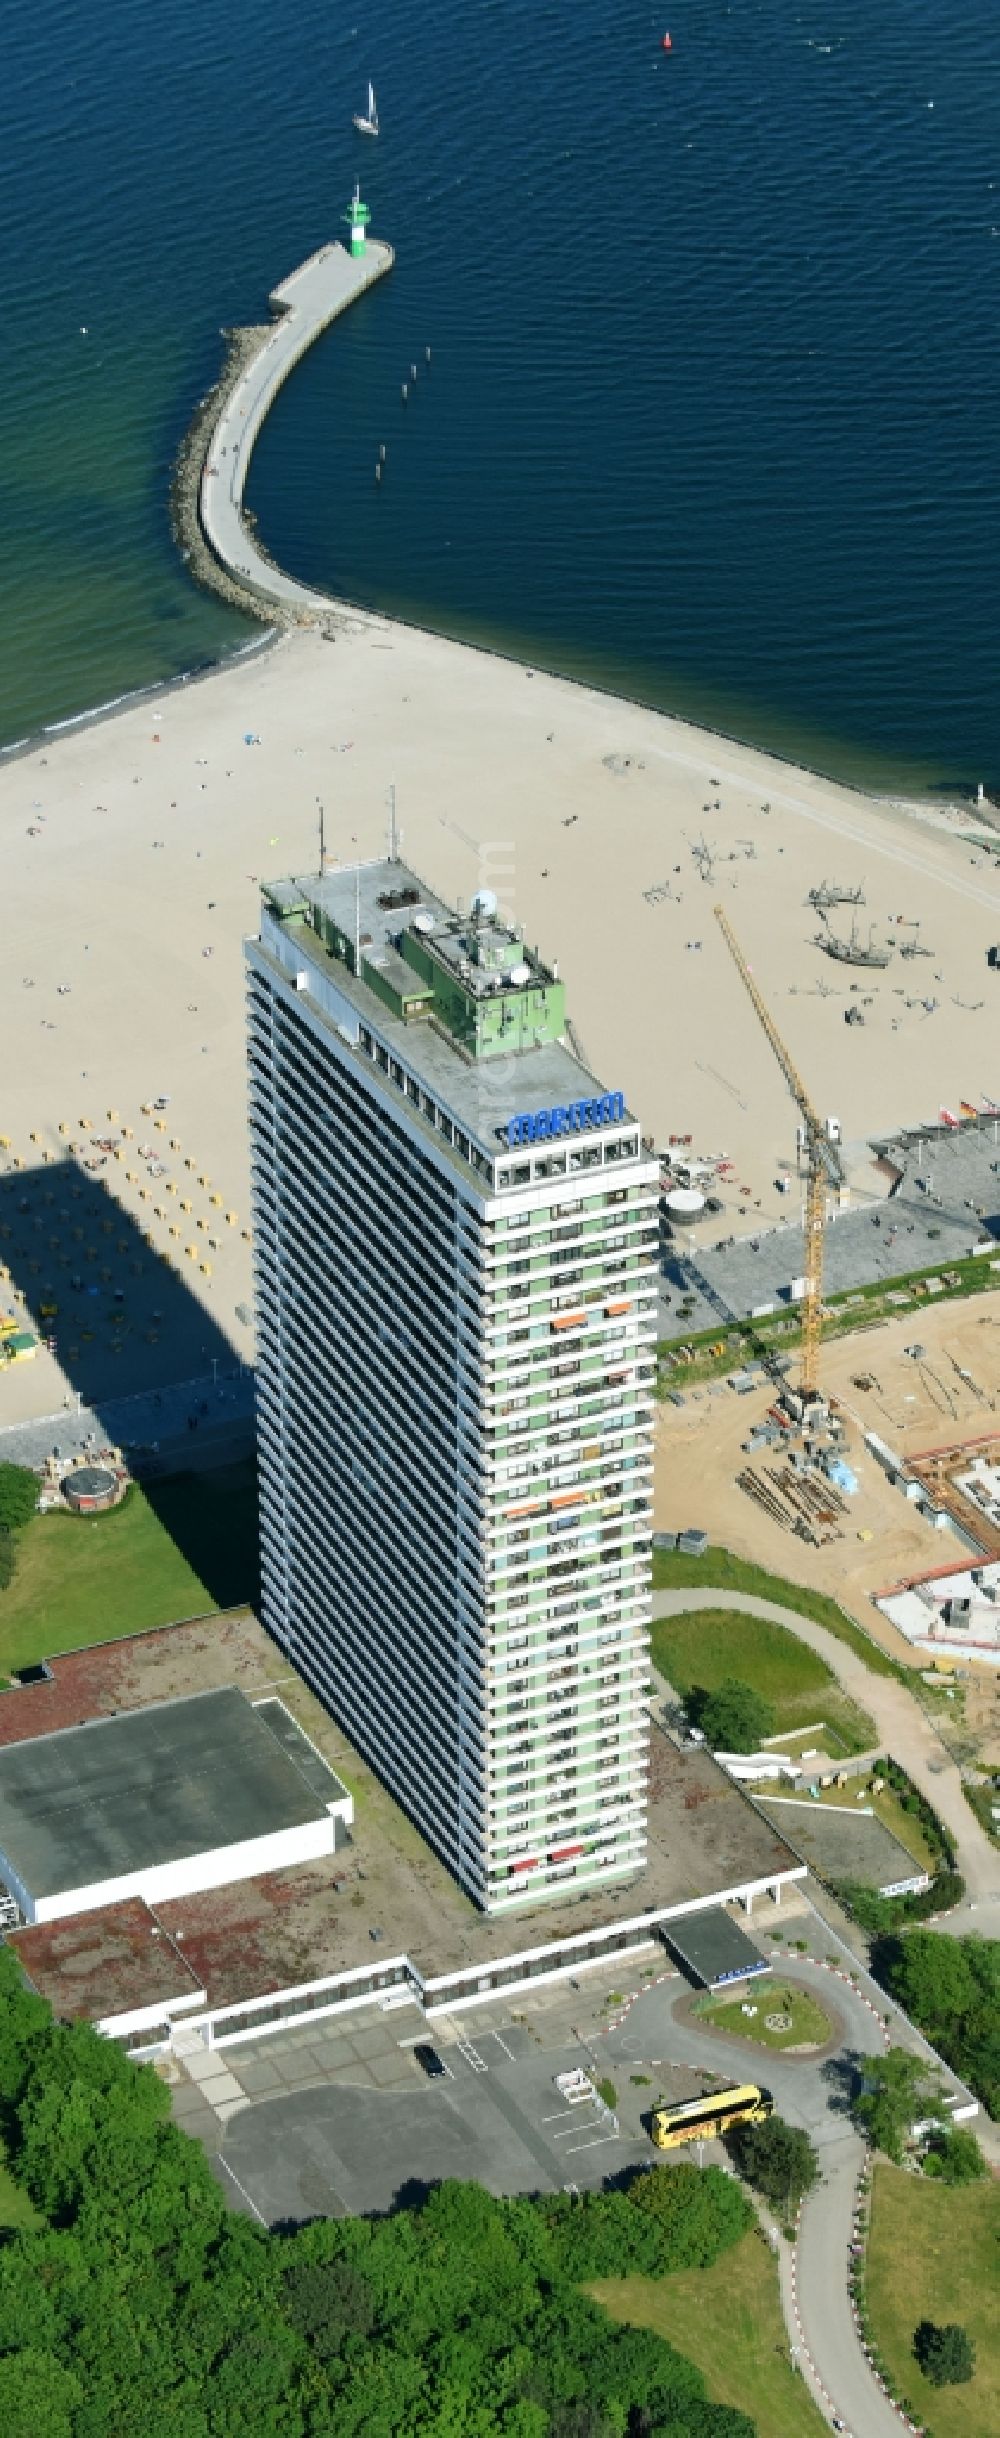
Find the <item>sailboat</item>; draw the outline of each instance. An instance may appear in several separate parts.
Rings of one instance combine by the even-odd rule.
[[[368,102],[367,115],[353,114],[353,124],[355,129],[369,136],[378,137],[379,127],[374,87],[369,81],[368,88]]]

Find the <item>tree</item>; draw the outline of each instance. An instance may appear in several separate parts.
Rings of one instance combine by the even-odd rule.
[[[1000,1941],[971,1936],[958,1941],[941,1934],[913,1931],[899,1938],[887,1937],[878,1941],[873,1960],[877,1975],[939,2049],[948,2065],[967,2082],[992,2115],[1000,2114]]]
[[[914,2331],[913,2352],[923,2375],[935,2386],[965,2383],[973,2378],[975,2367],[975,2349],[966,2329],[956,2322],[938,2325],[924,2318]]]
[[[944,2123],[946,2112],[939,2092],[936,2071],[923,2059],[902,2048],[890,2048],[885,2058],[866,2060],[864,2089],[853,2105],[854,2120],[872,2144],[897,2163],[901,2160],[904,2142],[916,2120]]]
[[[819,2177],[818,2155],[808,2134],[774,2115],[759,2124],[749,2122],[732,2128],[726,2143],[741,2175],[758,2190],[776,2211],[789,2218]]]
[[[773,1729],[774,1715],[770,1705],[754,1688],[737,1679],[726,1679],[712,1692],[698,1686],[691,1688],[686,1700],[687,1711],[714,1751],[747,1752],[756,1750]]]
[[[955,2038],[976,1999],[976,1984],[964,1943],[931,1931],[913,1929],[901,1937],[883,1941],[876,1960],[879,1975],[898,2002],[935,2045]]]
[[[753,2222],[748,2203],[733,2179],[714,2165],[702,2170],[689,2161],[676,2161],[639,2176],[629,2189],[629,2202],[643,2219],[655,2226],[661,2242],[660,2273],[681,2268],[710,2266],[723,2250],[740,2240]]]
[[[974,2136],[961,2126],[950,2130],[943,2129],[932,2136],[929,2150],[924,2162],[924,2172],[954,2186],[965,2185],[983,2178],[988,2171],[979,2144]]]
[[[83,2390],[75,2374],[61,2366],[51,2354],[27,2347],[0,2360],[0,2415],[6,2438],[52,2438],[71,2438],[75,2425],[75,2407],[82,2403]]]
[[[340,2353],[348,2334],[369,2335],[375,2315],[372,2293],[359,2272],[348,2261],[334,2260],[324,2264],[307,2261],[293,2265],[284,2277],[285,2306],[290,2323],[307,2340],[318,2359],[326,2360]]]
[[[36,1512],[39,1489],[38,1477],[31,1469],[3,1461],[0,1465],[0,1531],[15,1531],[27,1525]]]

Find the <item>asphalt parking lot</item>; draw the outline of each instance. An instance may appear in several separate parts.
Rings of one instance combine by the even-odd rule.
[[[487,2006],[426,2023],[415,2008],[388,2014],[373,2010],[206,2054],[173,2092],[176,2119],[205,2143],[232,2205],[270,2223],[386,2211],[442,2178],[474,2179],[498,2195],[600,2186],[658,2158],[644,2125],[656,2099],[682,2100],[731,2080],[760,2079],[771,2089],[778,2111],[817,2141],[828,2173],[841,2153],[859,2148],[849,2120],[850,2097],[868,2057],[884,2051],[886,2000],[845,1954],[834,1972],[824,1925],[811,1914],[813,1954],[775,1957],[782,1974],[810,1988],[830,2019],[825,2045],[805,2053],[765,2051],[692,2018],[689,1986],[674,1969],[639,1976],[625,2000],[597,1982],[540,1989],[509,2015]],[[556,2089],[555,2076],[574,2066],[614,2086],[614,2110],[596,2098],[571,2108]],[[436,2048],[446,2072],[428,2079],[413,2054],[421,2040]],[[920,2049],[919,2038],[891,2008],[891,2037]],[[725,2160],[720,2146],[699,2144],[699,2156]]]
[[[470,2034],[460,2024],[450,2033],[438,2025],[404,2037],[398,2052],[405,2081],[380,2090],[341,2081],[293,2089],[237,2109],[225,2125],[219,2167],[233,2200],[271,2224],[315,2216],[382,2212],[418,2188],[446,2177],[473,2178],[497,2194],[556,2190],[571,2185],[598,2187],[610,2176],[655,2157],[646,2135],[621,2124],[599,2099],[570,2107],[555,2088],[555,2075],[571,2066],[591,2067],[590,2053],[577,2042],[542,2050],[526,2025],[506,2023]],[[431,2041],[445,2064],[445,2075],[429,2080],[411,2054],[418,2037]]]

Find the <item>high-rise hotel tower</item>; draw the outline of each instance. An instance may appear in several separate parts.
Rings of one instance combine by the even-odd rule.
[[[268,1627],[475,1902],[492,1912],[613,1881],[641,1869],[644,1854],[658,1172],[622,1094],[598,1084],[569,1045],[562,984],[482,891],[462,917],[395,858],[265,887],[259,938],[247,946],[264,1619]]]

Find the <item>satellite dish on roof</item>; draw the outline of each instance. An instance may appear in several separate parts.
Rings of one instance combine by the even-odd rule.
[[[432,933],[435,927],[434,918],[430,913],[423,911],[418,913],[413,918],[412,927],[418,934],[427,935]]]
[[[476,919],[489,921],[496,917],[497,909],[497,899],[494,892],[485,888],[476,892],[472,899],[471,908],[472,916]]]
[[[507,979],[512,984],[521,988],[532,980],[532,968],[525,962],[519,962],[510,969]]]

